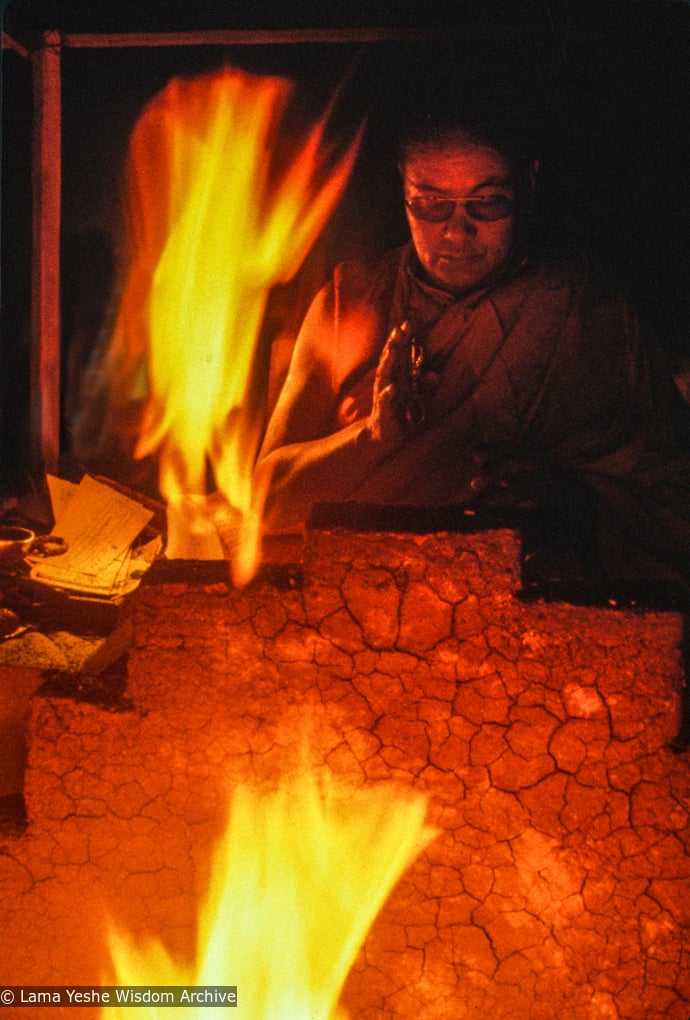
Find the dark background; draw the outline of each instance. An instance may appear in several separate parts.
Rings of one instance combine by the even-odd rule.
[[[120,199],[127,138],[144,104],[176,74],[193,74],[230,63],[254,72],[288,75],[298,86],[291,116],[298,127],[341,89],[333,131],[346,137],[366,114],[367,127],[358,163],[346,195],[304,271],[302,286],[279,303],[284,313],[299,318],[305,300],[331,264],[343,257],[376,253],[405,237],[395,165],[396,121],[407,97],[427,75],[442,69],[460,77],[470,92],[498,85],[506,103],[520,113],[529,108],[540,131],[540,209],[557,234],[588,250],[619,282],[653,324],[672,357],[680,364],[690,351],[690,7],[679,0],[633,0],[416,3],[413,14],[407,4],[357,2],[285,4],[207,0],[10,0],[4,15],[4,30],[29,49],[42,32],[150,32],[250,28],[280,29],[362,26],[413,27],[441,38],[436,42],[240,47],[188,47],[63,51],[63,300],[65,353],[76,337],[97,337],[122,257]],[[24,484],[27,432],[30,229],[30,78],[26,60],[7,48],[3,54],[2,288],[2,345],[0,367],[0,493]]]

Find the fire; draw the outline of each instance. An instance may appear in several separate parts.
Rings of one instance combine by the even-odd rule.
[[[157,455],[161,493],[168,502],[178,505],[215,489],[241,536],[232,555],[235,581],[242,583],[251,577],[258,559],[262,493],[252,492],[251,475],[263,424],[261,407],[251,391],[252,368],[269,292],[295,275],[342,194],[356,156],[358,138],[337,158],[327,152],[324,140],[328,117],[325,113],[285,169],[276,168],[274,156],[283,114],[292,90],[290,82],[280,77],[260,77],[228,68],[220,72],[189,79],[175,78],[146,108],[135,128],[130,143],[129,210],[132,255],[108,359],[121,400],[134,399],[144,386],[146,408],[135,456]],[[168,555],[177,542],[172,535]]]
[[[207,897],[199,919],[197,957],[192,966],[176,963],[159,942],[134,946],[123,932],[111,934],[111,951],[119,985],[237,985],[237,1020],[348,1020],[338,1001],[344,981],[371,925],[395,882],[436,833],[425,825],[426,797],[384,785],[356,790],[341,787],[333,780],[307,773],[264,796],[247,787],[239,787],[233,797],[228,828],[216,855]],[[202,1006],[186,1010],[185,1015],[207,1019],[228,1015],[224,1007]],[[148,1006],[146,1016],[165,1020],[166,1010]],[[134,1007],[125,1017],[141,1015]]]

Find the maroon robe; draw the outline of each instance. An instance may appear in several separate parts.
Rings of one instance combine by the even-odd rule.
[[[422,282],[416,274],[414,252],[409,244],[373,269],[360,264],[344,263],[315,301],[298,338],[293,363],[297,367],[275,412],[261,456],[286,450],[274,501],[289,520],[291,491],[300,487],[299,469],[291,473],[290,450],[342,431],[370,414],[376,366],[390,329],[407,319],[425,351],[419,388],[426,415],[423,424],[409,430],[405,442],[382,450],[363,478],[356,472],[357,447],[352,447],[352,472],[344,471],[346,445],[331,477],[322,471],[312,499],[426,507],[480,502],[530,503],[547,495],[556,503],[560,493],[548,490],[550,479],[573,478],[597,498],[597,541],[606,572],[622,577],[687,578],[690,574],[690,470],[688,412],[655,345],[644,335],[638,319],[620,295],[591,276],[585,260],[553,265],[524,263],[509,279],[460,300]],[[304,385],[295,378],[308,373],[310,352],[319,349],[313,382]]]

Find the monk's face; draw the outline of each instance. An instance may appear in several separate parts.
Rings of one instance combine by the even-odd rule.
[[[442,146],[425,145],[408,150],[402,169],[407,217],[418,258],[431,283],[458,296],[470,293],[490,283],[501,274],[512,254],[516,223],[516,186],[508,161],[495,150],[459,141],[446,143]]]

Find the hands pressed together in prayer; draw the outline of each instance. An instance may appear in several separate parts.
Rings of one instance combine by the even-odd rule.
[[[315,502],[347,500],[384,463],[409,442],[411,434],[423,421],[424,413],[417,389],[421,367],[421,348],[415,343],[410,323],[406,320],[391,331],[381,351],[372,388],[371,411],[338,430],[306,440],[296,439],[264,450],[255,474],[255,481],[264,493],[270,491],[267,509],[269,525],[278,526],[305,519]],[[304,414],[314,414],[314,403],[305,397],[299,405]]]
[[[376,443],[395,448],[403,443],[409,434],[409,426],[414,423],[412,415],[420,413],[421,405],[411,404],[410,384],[411,346],[414,342],[409,321],[406,320],[391,331],[383,348],[377,369],[373,389],[373,403],[368,425],[369,437]]]

